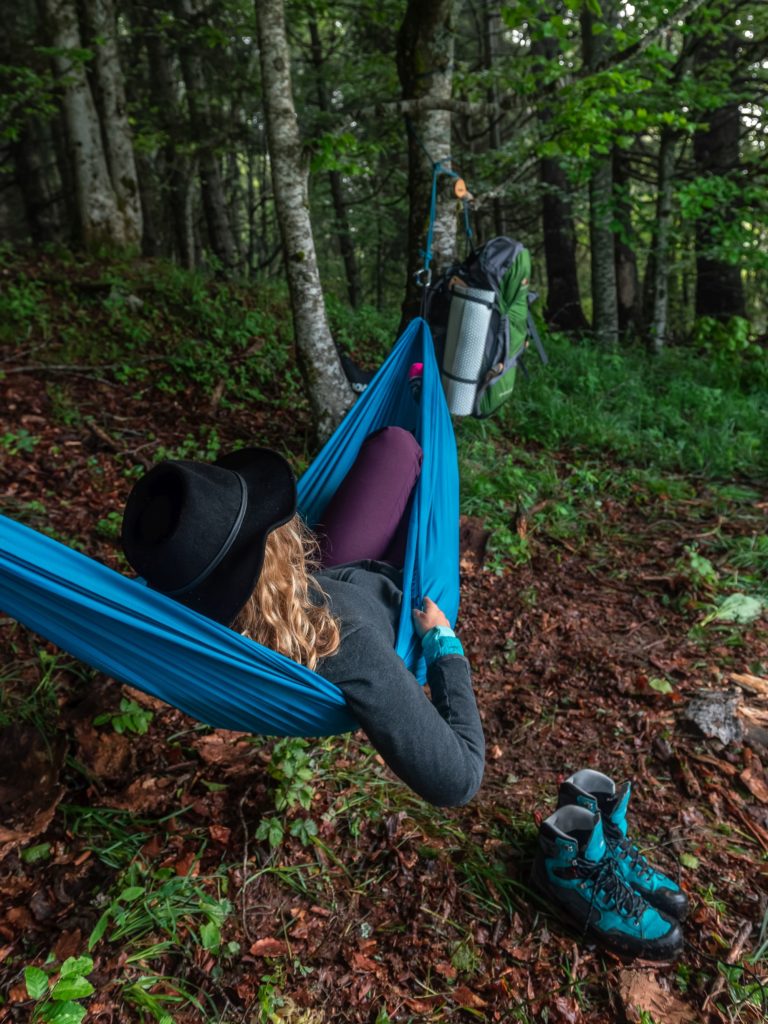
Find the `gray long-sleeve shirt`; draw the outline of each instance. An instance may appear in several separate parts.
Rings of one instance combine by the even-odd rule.
[[[389,767],[420,796],[438,806],[462,805],[474,796],[482,780],[485,751],[484,736],[472,688],[469,665],[465,657],[454,655],[439,658],[428,667],[427,680],[433,701],[394,651],[402,598],[401,573],[385,562],[363,561],[321,571],[315,577],[329,598],[332,612],[341,624],[341,645],[337,653],[322,660],[316,671],[341,689],[354,717]]]

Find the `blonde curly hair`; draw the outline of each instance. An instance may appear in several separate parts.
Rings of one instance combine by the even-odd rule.
[[[338,622],[332,615],[326,594],[310,574],[319,568],[317,540],[299,516],[295,515],[290,521],[270,532],[267,538],[263,567],[254,590],[232,626],[259,643],[272,649],[313,670],[321,659],[337,652],[340,645],[340,631]]]

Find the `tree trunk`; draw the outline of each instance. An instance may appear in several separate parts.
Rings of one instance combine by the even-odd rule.
[[[593,317],[593,329],[597,340],[608,347],[618,344],[619,323],[618,318],[616,270],[614,251],[615,238],[611,226],[613,214],[612,191],[613,182],[610,158],[596,161],[589,183],[590,211],[590,260],[592,283]]]
[[[589,187],[590,209],[590,253],[593,312],[593,329],[596,339],[605,346],[617,345],[619,331],[615,253],[615,238],[612,227],[614,211],[612,159],[610,153],[606,156],[593,153]],[[594,15],[588,7],[583,7],[581,15],[583,53],[584,63],[589,68],[596,68],[604,54],[606,32],[596,35],[592,34],[595,23]],[[610,16],[609,10],[605,16],[607,20]]]
[[[149,20],[142,24],[143,41],[146,49],[149,72],[149,84],[153,101],[158,110],[160,123],[166,139],[159,154],[158,169],[161,192],[167,199],[172,229],[174,254],[183,267],[191,270],[195,265],[195,253],[194,236],[190,222],[189,207],[193,190],[193,168],[191,159],[181,152],[177,142],[183,118],[179,107],[168,45],[161,26],[156,21],[152,12],[148,12]],[[138,10],[143,17],[144,8],[139,6]]]
[[[589,331],[589,325],[582,308],[576,258],[576,233],[572,210],[570,185],[559,160],[543,156],[539,161],[539,174],[542,191],[542,225],[547,284],[547,296],[544,317],[548,324],[556,330],[577,334]],[[560,59],[560,49],[556,39],[549,36],[532,40],[531,53],[546,63]],[[540,135],[546,139],[552,114],[549,105],[541,103],[537,111]]]
[[[336,232],[339,249],[345,268],[349,301],[353,308],[357,308],[362,300],[362,283],[349,221],[341,174],[337,171],[330,170],[328,176],[334,211]],[[318,25],[315,19],[311,18],[309,23],[311,43],[311,57],[315,72],[316,95],[319,109],[324,114],[329,113],[330,107],[323,77],[323,65],[324,61]]]
[[[498,9],[490,7],[484,12],[483,29],[483,63],[490,76],[491,83],[486,94],[489,103],[496,107],[498,100],[498,89],[493,74],[498,48],[498,38],[501,31],[501,19]],[[497,154],[501,147],[500,116],[493,115],[488,118],[488,144],[491,151]],[[503,205],[499,196],[492,199],[492,216],[495,235],[502,236],[506,234],[506,224]]]
[[[615,239],[615,248],[618,318],[619,333],[623,337],[630,337],[640,330],[642,311],[642,302],[636,253],[631,243],[634,238],[630,186],[629,160],[627,152],[614,146],[613,155],[613,170],[616,219],[620,226],[620,233]]]
[[[745,317],[745,302],[740,268],[725,262],[714,253],[713,220],[717,219],[726,224],[733,223],[739,216],[737,209],[729,206],[712,211],[711,218],[702,218],[696,222],[696,317],[708,316],[726,320],[733,316]],[[697,172],[701,176],[723,176],[736,173],[740,163],[739,138],[741,121],[738,103],[734,102],[710,113],[707,118],[707,127],[694,134],[693,149]]]
[[[227,271],[233,270],[239,262],[238,250],[228,217],[227,205],[218,158],[209,140],[215,133],[207,99],[208,87],[201,60],[197,52],[195,40],[180,47],[180,58],[193,134],[199,145],[198,157],[203,208],[211,248]],[[179,19],[188,24],[193,23],[196,13],[193,7],[193,0],[176,0]],[[258,8],[262,0],[256,0]]]
[[[658,177],[656,211],[656,219],[652,267],[653,274],[652,309],[652,316],[649,341],[653,352],[660,353],[668,340],[669,281],[670,273],[670,248],[673,207],[673,179],[675,156],[675,141],[671,130],[664,129],[661,136],[658,159]]]
[[[425,97],[437,100],[450,99],[452,90],[455,24],[460,0],[433,0],[432,4],[417,0],[409,0],[405,16],[397,35],[397,65],[404,100]],[[434,109],[417,114],[407,123],[408,130],[409,204],[406,287],[402,319],[406,321],[418,312],[422,292],[413,277],[424,264],[423,250],[428,227],[433,170],[433,162],[451,168],[451,116],[449,111]],[[454,260],[456,246],[456,201],[446,196],[446,189],[442,187],[437,207],[432,242],[433,272],[438,272]],[[445,185],[445,178],[439,184]]]
[[[82,49],[78,20],[73,0],[46,0],[45,8],[48,27],[57,52],[53,59],[57,73],[65,83],[63,101],[68,135],[69,149],[75,188],[79,240],[86,246],[109,244],[124,245],[132,241],[126,230],[126,221],[120,212],[108,169],[102,142],[97,112],[83,65],[70,59],[64,51]]]
[[[124,81],[118,54],[115,14],[112,0],[87,0],[87,16],[95,57],[94,63],[102,136],[107,164],[118,207],[125,224],[124,232],[127,244],[140,246],[142,238],[142,214],[137,173],[131,132],[127,114]]]
[[[576,258],[576,236],[570,196],[570,186],[565,173],[556,158],[541,158],[540,163],[540,178],[542,186],[542,214],[545,263],[548,284],[546,306],[544,314],[547,323],[557,330],[572,333],[581,333],[589,330],[589,324],[583,311],[581,301]]]
[[[256,16],[261,66],[264,111],[266,121],[273,187],[283,246],[283,254],[289,285],[299,363],[307,388],[319,440],[327,439],[351,406],[355,397],[345,377],[328,325],[323,294],[319,275],[309,211],[308,172],[294,105],[290,69],[290,54],[286,35],[283,0],[256,0]]]
[[[242,151],[233,147],[228,153],[226,159],[226,166],[225,193],[228,197],[228,219],[233,228],[236,246],[238,253],[238,262],[244,262],[247,246],[247,219],[245,190],[243,186],[240,164]],[[232,110],[232,124],[244,125],[244,119],[239,119],[237,111]]]
[[[16,178],[23,200],[31,240],[36,244],[53,241],[62,242],[68,241],[67,209],[63,199],[63,189],[58,170],[55,141],[51,123],[28,117],[18,139],[11,145],[16,171]]]
[[[49,121],[54,149],[57,168],[62,190],[61,198],[64,211],[64,220],[67,230],[67,237],[70,242],[79,238],[79,220],[76,183],[73,162],[70,156],[66,114],[63,108]]]

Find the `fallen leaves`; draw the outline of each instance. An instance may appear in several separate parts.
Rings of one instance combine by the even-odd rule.
[[[140,815],[162,813],[170,808],[174,801],[174,791],[176,784],[174,778],[162,778],[155,776],[148,776],[136,779],[121,792],[104,798],[103,802],[106,806],[128,810]]]
[[[474,992],[466,985],[458,985],[450,990],[450,997],[453,1002],[466,1009],[479,1009],[488,1006],[487,1002]]]
[[[99,730],[93,727],[89,721],[83,721],[76,724],[75,733],[79,747],[79,756],[82,763],[86,766],[98,777],[105,780],[117,780],[125,778],[134,766],[133,756],[134,744],[129,736],[119,734],[110,729]]]
[[[765,774],[760,765],[753,762],[750,766],[746,768],[740,773],[739,777],[742,782],[753,795],[762,803],[768,804],[768,781]]]
[[[49,807],[34,814],[26,827],[15,829],[10,829],[0,825],[0,861],[19,847],[42,835],[48,828],[53,818],[58,804],[64,793],[59,793]]]
[[[251,955],[259,957],[275,957],[287,955],[289,951],[288,943],[283,940],[272,937],[265,937],[255,941],[249,948]]]
[[[649,1015],[660,1024],[700,1024],[697,1013],[678,996],[662,984],[656,974],[652,971],[622,970],[619,976],[619,993],[627,1021],[631,1024],[639,1024],[642,1020],[642,1013]]]

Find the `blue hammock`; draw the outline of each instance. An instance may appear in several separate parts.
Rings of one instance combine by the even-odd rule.
[[[82,661],[176,707],[200,721],[213,726],[264,735],[321,736],[356,729],[340,689],[317,674],[76,551],[0,515],[0,609]],[[404,570],[404,598],[396,649],[410,669],[423,681],[424,668],[410,610],[427,593],[454,622],[459,604],[458,538],[458,475],[455,441],[427,323],[419,318],[410,324],[372,381],[298,483],[299,507],[308,524],[314,525],[351,466],[366,435],[386,425],[397,425],[414,431],[423,451],[423,465],[412,508]],[[409,366],[418,361],[425,363],[420,402],[415,402],[406,383]]]

